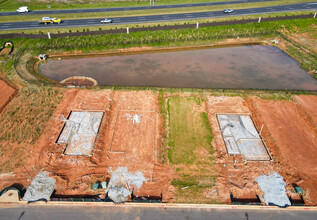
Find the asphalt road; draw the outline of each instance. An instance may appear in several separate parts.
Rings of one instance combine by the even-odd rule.
[[[277,1],[275,0],[235,0],[233,1],[212,2],[202,3],[185,4],[167,5],[149,6],[131,7],[127,7],[105,8],[98,8],[84,9],[54,10],[47,10],[31,11],[26,14],[31,15],[40,15],[55,14],[76,13],[82,13],[101,12],[122,11],[140,10],[161,9],[179,8],[188,7],[192,7],[211,6],[216,5],[233,4],[250,3],[254,2],[258,2]],[[0,16],[9,16],[16,15],[19,13],[15,12],[0,12]]]
[[[145,23],[150,22],[172,21],[181,20],[186,20],[208,18],[222,17],[229,16],[244,15],[259,14],[268,13],[283,12],[292,11],[313,10],[317,10],[317,2],[311,2],[309,3],[305,3],[285,5],[264,7],[256,8],[240,9],[235,11],[231,13],[223,13],[223,11],[200,12],[192,13],[171,14],[161,15],[142,16],[124,17],[119,17],[113,18],[113,24]],[[7,30],[30,29],[48,28],[65,27],[71,27],[94,26],[101,25],[101,17],[96,19],[87,19],[69,20],[65,20],[60,24],[47,24],[49,25],[40,24],[37,22],[22,22],[0,23],[0,30]],[[104,24],[107,25],[112,25],[110,24]]]
[[[90,206],[28,206],[5,208],[0,208],[0,220],[12,220],[34,220],[39,219],[52,220],[65,219],[69,220],[106,219],[112,220],[133,219],[144,219],[159,220],[164,219],[168,220],[193,219],[193,220],[206,219],[210,220],[217,219],[251,220],[253,219],[270,220],[275,219],[284,220],[299,220],[297,219],[313,220],[317,220],[317,211],[297,210],[277,209],[271,210],[249,209],[217,208],[200,208],[196,204],[196,208],[162,207],[129,207],[122,205],[118,206],[99,206],[94,207]]]

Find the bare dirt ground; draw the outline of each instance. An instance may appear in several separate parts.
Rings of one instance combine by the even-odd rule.
[[[13,98],[17,93],[18,92],[7,83],[4,81],[0,79],[0,114],[3,111],[6,106]]]
[[[212,143],[212,144],[216,151],[214,156],[220,169],[215,189],[219,192],[212,197],[217,197],[226,203],[230,202],[230,193],[232,193],[235,198],[244,199],[256,199],[256,192],[258,188],[256,180],[257,177],[263,174],[268,174],[275,171],[284,177],[284,181],[288,184],[287,188],[288,194],[292,196],[294,199],[298,199],[296,195],[291,192],[292,187],[290,184],[295,183],[299,183],[300,179],[299,175],[294,167],[290,167],[279,163],[278,158],[271,162],[244,162],[240,156],[231,156],[227,155],[225,146],[217,120],[216,114],[246,114],[254,117],[253,110],[245,100],[240,97],[215,97],[209,96],[206,104],[206,108],[208,113],[208,117],[211,125],[214,137]],[[270,151],[274,150],[276,146],[266,142]],[[265,142],[268,137],[265,136]],[[263,124],[259,123],[258,126]],[[271,112],[267,114],[273,114]]]
[[[162,119],[159,113],[158,97],[152,91],[123,91],[101,90],[102,91],[70,89],[65,92],[64,97],[49,121],[41,137],[33,144],[23,144],[5,145],[6,152],[4,156],[19,164],[19,158],[14,157],[14,148],[25,148],[25,164],[20,169],[16,169],[11,173],[0,174],[0,187],[3,188],[14,183],[21,183],[27,187],[36,174],[43,170],[48,171],[57,181],[56,194],[65,195],[89,195],[103,192],[91,190],[92,184],[97,181],[106,181],[110,176],[110,171],[120,167],[127,167],[131,173],[141,172],[147,180],[140,189],[134,188],[134,195],[145,196],[163,196],[163,201],[168,201],[173,195],[170,185],[173,178],[172,168],[161,164],[159,158],[162,135]],[[260,175],[276,172],[282,176],[287,184],[287,193],[294,199],[299,198],[292,192],[292,184],[296,184],[302,187],[305,191],[304,197],[306,204],[317,205],[317,191],[316,150],[317,136],[317,96],[300,96],[292,96],[292,100],[266,100],[254,97],[245,100],[241,97],[213,96],[208,96],[205,107],[214,137],[211,143],[216,151],[213,155],[219,169],[215,186],[204,192],[206,197],[219,200],[225,203],[230,203],[230,192],[235,198],[246,199],[255,199],[258,186],[255,179]],[[244,162],[240,156],[228,156],[226,150],[215,114],[250,114],[259,129],[263,125],[262,134],[266,145],[273,158],[272,162]],[[94,149],[92,157],[78,156],[68,156],[63,154],[66,145],[59,145],[55,143],[64,124],[61,119],[62,115],[67,116],[72,110],[85,111],[104,111],[104,115]],[[133,115],[139,115],[139,123],[133,120]]]
[[[88,195],[102,193],[101,191],[91,191],[92,184],[97,181],[106,181],[110,176],[110,172],[119,167],[127,167],[131,173],[141,172],[147,180],[145,181],[140,189],[134,188],[134,195],[143,196],[161,196],[161,192],[164,199],[168,199],[168,195],[167,191],[172,177],[170,169],[159,163],[159,159],[156,158],[156,152],[160,151],[161,129],[161,120],[158,110],[157,97],[151,91],[141,92],[126,92],[106,90],[98,91],[70,89],[64,94],[64,98],[49,121],[42,135],[30,149],[24,168],[19,170],[15,170],[11,176],[0,178],[3,180],[1,186],[4,187],[12,184],[12,178],[26,186],[30,183],[31,179],[41,170],[48,171],[57,181],[56,194],[65,195]],[[79,156],[70,156],[62,154],[66,145],[58,145],[55,143],[64,124],[61,119],[62,115],[67,116],[72,110],[85,111],[105,111],[92,156],[91,157]],[[139,114],[141,118],[139,124],[135,123],[128,115]],[[117,154],[118,149],[123,152]]]
[[[262,134],[273,155],[275,160],[279,162],[280,165],[285,167],[285,172],[289,174],[294,173],[301,179],[296,183],[305,190],[305,199],[308,204],[317,204],[317,163],[316,159],[317,151],[316,107],[317,96],[294,96],[294,101],[277,101],[263,100],[256,98],[249,99],[248,102],[254,118],[258,126],[262,126],[264,123],[264,128]]]

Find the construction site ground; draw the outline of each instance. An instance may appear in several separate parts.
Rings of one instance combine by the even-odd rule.
[[[159,163],[159,161],[156,157],[156,151],[159,151],[161,137],[161,119],[158,111],[158,102],[155,95],[151,91],[141,92],[116,92],[109,90],[98,91],[82,90],[73,89],[65,92],[64,97],[46,126],[41,137],[24,153],[28,154],[23,165],[9,174],[1,174],[0,179],[1,188],[10,185],[14,182],[18,182],[26,186],[30,184],[31,179],[41,170],[48,171],[51,177],[57,179],[56,194],[63,195],[89,195],[103,193],[90,190],[92,186],[96,181],[106,181],[110,176],[110,172],[114,170],[118,167],[127,167],[130,173],[134,173],[140,171],[147,180],[140,189],[134,188],[134,195],[145,196],[145,195],[158,196],[165,195],[172,177],[169,168]],[[98,136],[94,148],[92,157],[82,156],[70,156],[62,154],[66,145],[57,145],[56,141],[63,127],[64,123],[61,119],[62,115],[67,116],[73,110],[80,111],[105,111],[104,116],[102,120]],[[141,114],[141,120],[136,130],[128,129],[128,125],[133,123],[132,121],[122,117],[125,112],[130,113],[132,112]]]
[[[6,82],[0,79],[0,112],[1,113],[9,102],[11,101],[16,94],[16,90],[13,88]]]
[[[162,107],[160,109],[159,94],[151,91],[125,91],[69,89],[63,93],[63,98],[52,116],[48,121],[42,134],[34,143],[11,143],[11,152],[21,147],[25,148],[25,158],[23,164],[19,164],[11,173],[0,173],[0,189],[18,183],[28,186],[37,173],[43,170],[49,172],[49,175],[57,180],[56,195],[88,195],[97,194],[103,192],[90,189],[95,181],[107,181],[111,176],[111,172],[120,167],[125,167],[132,173],[141,172],[146,180],[139,189],[133,188],[135,195],[144,196],[163,196],[163,201],[171,201],[175,194],[172,183],[176,169],[186,169],[187,164],[169,165],[168,161],[161,163],[163,133],[169,130],[168,119],[166,126],[163,126]],[[215,183],[203,192],[203,196],[210,200],[225,203],[230,203],[230,192],[237,198],[248,199],[256,198],[256,193],[259,193],[256,178],[260,175],[276,172],[282,176],[287,184],[286,189],[288,194],[293,198],[299,198],[293,191],[292,183],[300,186],[305,190],[304,199],[307,205],[317,205],[317,197],[317,163],[315,159],[317,153],[317,115],[316,111],[317,96],[293,96],[288,100],[272,100],[251,96],[246,98],[225,96],[211,96],[206,93],[198,94],[179,94],[180,99],[186,99],[190,96],[200,96],[203,103],[193,106],[193,112],[206,113],[212,130],[213,139],[211,143],[214,153],[197,148],[196,156],[202,158],[197,161],[213,159],[211,163],[214,168]],[[217,114],[244,114],[251,115],[272,157],[272,161],[262,162],[251,162],[245,161],[239,156],[228,156],[216,118]],[[64,155],[65,145],[57,145],[56,141],[64,125],[61,119],[62,115],[68,116],[71,111],[100,111],[104,112],[92,156],[76,156]],[[137,124],[133,119],[132,115],[138,115],[140,120]],[[1,141],[3,147],[6,141]],[[6,157],[6,151],[2,156]]]
[[[287,184],[286,188],[287,192],[294,200],[300,198],[294,193],[293,184],[299,185],[306,190],[304,196],[306,204],[316,204],[316,173],[314,169],[316,162],[315,158],[317,149],[316,146],[317,140],[316,123],[310,119],[316,117],[316,110],[314,110],[314,104],[310,105],[308,103],[316,103],[316,96],[293,96],[291,100],[266,100],[255,97],[248,98],[245,100],[239,97],[208,97],[207,109],[214,136],[213,145],[216,149],[215,157],[221,168],[217,182],[217,188],[218,192],[215,196],[223,197],[223,201],[228,201],[229,197],[228,192],[231,192],[235,198],[246,199],[256,198],[256,193],[260,194],[258,190],[256,179],[259,175],[275,172],[279,173]],[[251,162],[243,161],[239,156],[228,156],[226,152],[226,148],[222,138],[216,117],[218,113],[233,114],[247,114],[251,115],[256,125],[261,132],[264,142],[272,156],[272,162]]]

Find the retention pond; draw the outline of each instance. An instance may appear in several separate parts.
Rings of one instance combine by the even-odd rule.
[[[317,90],[317,82],[298,65],[298,62],[276,47],[259,45],[247,46],[216,48],[210,48],[195,50],[187,50],[125,55],[73,58],[73,57],[58,59],[48,59],[46,63],[39,63],[39,72],[46,77],[54,80],[61,81],[69,77],[76,76],[86,76],[95,79],[99,85],[105,85],[164,87],[189,88],[205,88],[258,89],[277,89],[300,90]]]

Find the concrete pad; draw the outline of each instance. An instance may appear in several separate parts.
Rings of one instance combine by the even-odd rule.
[[[104,113],[102,112],[90,112],[86,111],[80,112],[72,111],[68,119],[65,123],[63,130],[58,139],[57,144],[67,144],[66,149],[64,153],[68,155],[91,155],[95,141],[97,135],[99,131],[99,127]]]
[[[265,161],[270,160],[270,158],[261,140],[259,139],[253,139],[255,140],[247,139],[241,139],[237,141],[240,152],[245,159],[250,161],[251,160]]]
[[[221,114],[218,114],[217,117],[222,135],[224,141],[227,149],[227,153],[230,155],[241,155],[247,160],[254,160],[258,161],[267,160],[271,160],[262,141],[256,129],[250,116],[246,115]]]
[[[96,135],[92,134],[74,134],[72,138],[70,143],[68,144],[66,149],[64,153],[68,155],[91,155],[95,141]]]

